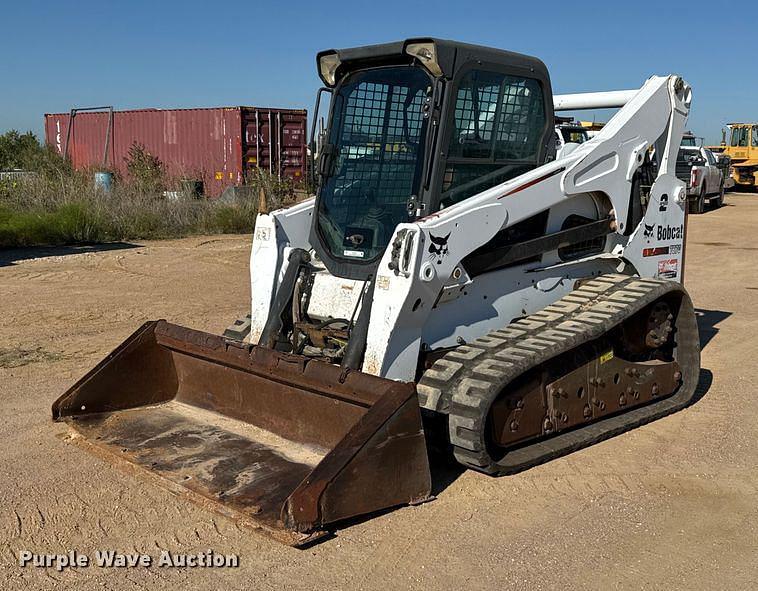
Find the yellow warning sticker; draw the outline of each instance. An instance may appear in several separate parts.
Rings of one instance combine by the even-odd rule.
[[[223,180],[223,172],[216,172],[215,175],[215,180]]]
[[[600,356],[600,364],[603,364],[613,359],[614,355],[612,350],[605,353]]]

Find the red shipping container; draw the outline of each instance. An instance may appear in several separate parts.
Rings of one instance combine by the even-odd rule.
[[[77,112],[69,134],[70,113],[45,114],[45,141],[61,154],[67,153],[75,168],[103,165],[104,157],[106,167],[118,170],[126,177],[126,160],[130,147],[136,143],[144,145],[148,152],[160,159],[170,177],[202,180],[206,196],[217,197],[228,187],[241,185],[251,169],[261,168],[279,177],[300,181],[306,178],[306,136],[307,110],[277,109],[239,106],[195,109],[154,109],[114,111],[111,123],[109,111]]]

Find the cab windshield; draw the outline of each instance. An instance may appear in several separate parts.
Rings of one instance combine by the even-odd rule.
[[[426,129],[425,107],[431,94],[431,80],[421,69],[408,66],[397,66],[357,72],[348,76],[335,93],[329,142],[334,155],[332,165],[322,183],[318,208],[318,228],[325,246],[334,257],[356,261],[371,261],[385,250],[397,224],[409,221],[408,202],[418,191],[421,180]]]
[[[747,147],[747,135],[748,129],[745,127],[734,127],[731,131],[731,147]]]

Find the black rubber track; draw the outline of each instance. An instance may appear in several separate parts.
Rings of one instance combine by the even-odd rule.
[[[698,329],[691,300],[680,283],[619,275],[603,275],[585,283],[553,304],[538,312],[475,340],[448,353],[425,372],[417,387],[421,407],[448,415],[449,435],[456,459],[465,466],[491,474],[505,474],[517,472],[614,436],[684,408],[694,399],[699,376],[700,360]],[[485,425],[491,405],[516,377],[563,353],[607,334],[611,329],[656,300],[670,294],[680,294],[681,302],[675,321],[675,357],[682,369],[683,383],[672,396],[509,451],[497,459],[490,457],[485,440]]]

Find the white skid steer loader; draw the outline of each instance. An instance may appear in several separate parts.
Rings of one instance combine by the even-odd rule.
[[[147,323],[53,404],[54,419],[66,421],[81,435],[74,440],[100,453],[140,467],[177,492],[265,530],[294,546],[309,543],[343,520],[393,506],[428,500],[431,487],[427,448],[454,456],[462,465],[491,474],[511,474],[683,408],[693,399],[699,374],[699,341],[693,306],[683,286],[687,201],[684,184],[675,177],[675,161],[691,101],[691,89],[679,76],[651,77],[637,90],[553,96],[547,68],[538,59],[505,51],[424,37],[389,44],[320,52],[316,64],[331,100],[325,140],[317,165],[318,187],[315,198],[257,218],[251,256],[252,303],[249,345],[159,321]],[[616,114],[596,136],[559,159],[555,158],[554,111],[618,107]]]

